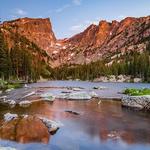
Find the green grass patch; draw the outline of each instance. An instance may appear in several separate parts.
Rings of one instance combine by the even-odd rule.
[[[142,89],[130,88],[126,89],[124,92],[124,94],[127,94],[133,96],[137,96],[150,95],[150,89],[146,88]]]
[[[10,83],[6,81],[0,80],[0,90],[4,91],[8,89],[15,89],[23,87],[22,86],[22,84],[20,83]]]

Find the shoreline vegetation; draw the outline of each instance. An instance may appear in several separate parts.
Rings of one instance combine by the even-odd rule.
[[[65,79],[67,80],[84,81],[99,82],[103,82],[103,83],[107,82],[114,83],[146,83],[148,82],[143,82],[141,78],[133,78],[130,76],[120,75],[118,76],[112,75],[108,76],[102,76],[99,78],[97,78],[93,80],[89,80],[73,79]],[[0,95],[3,91],[4,92],[8,90],[11,90],[19,88],[21,88],[24,86],[22,85],[33,83],[40,82],[44,82],[49,81],[54,79],[49,79],[40,77],[40,79],[36,81],[32,81],[31,83],[31,81],[21,80],[8,80],[0,79]],[[138,91],[135,89],[136,90],[132,89],[127,89],[127,91],[129,90],[134,91]],[[126,93],[124,94],[128,94],[130,93]],[[55,80],[57,80],[56,78]]]
[[[124,93],[125,94],[132,96],[141,96],[150,95],[150,89],[146,88],[142,89],[130,88],[129,88],[125,90]]]
[[[9,91],[10,91],[14,89],[21,88],[23,87],[24,82],[18,81],[5,81],[0,79],[0,95],[2,92]]]
[[[145,111],[150,111],[150,89],[148,88],[139,89],[135,88],[128,88],[124,90],[123,94],[127,95],[123,97],[122,98],[121,103],[122,101],[122,106],[123,106],[134,109]]]

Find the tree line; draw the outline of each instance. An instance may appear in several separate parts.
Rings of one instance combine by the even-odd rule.
[[[39,76],[48,77],[50,76],[49,68],[47,64],[45,63],[44,56],[45,58],[47,54],[39,48],[33,43],[29,41],[24,37],[17,34],[15,34],[11,33],[11,37],[14,44],[15,45],[11,48],[8,48],[8,45],[1,30],[0,31],[0,78],[4,80],[23,80],[29,82],[33,81],[34,82],[36,81],[41,77]]]
[[[101,60],[94,62],[89,63],[91,64],[75,65],[70,65],[72,66],[66,65],[62,66],[58,68],[55,68],[52,73],[52,78],[61,80],[72,79],[91,80],[95,80],[93,79],[98,78],[101,76],[105,76],[114,75],[118,76],[119,75],[129,75],[133,78],[138,77],[138,78],[142,78],[142,80],[146,82],[150,82],[150,47],[147,47],[149,48],[142,53],[141,53],[134,51],[128,52],[125,54],[120,58],[114,60],[112,64],[113,65],[106,65],[108,62],[108,60]]]
[[[99,60],[88,64],[76,65],[64,65],[57,68],[52,69],[45,60],[45,58],[50,59],[50,58],[44,50],[42,50],[35,44],[24,37],[17,34],[11,33],[11,38],[10,40],[14,43],[13,47],[9,48],[7,41],[4,37],[3,33],[0,29],[0,78],[6,80],[24,80],[30,82],[34,82],[38,80],[41,76],[44,78],[60,80],[73,79],[89,80],[93,80],[102,76],[117,75],[115,76],[122,75],[129,75],[134,78],[137,77],[142,78],[142,80],[146,82],[150,82],[150,43],[147,47],[147,50],[141,53],[134,51],[127,52],[123,55],[114,59],[111,66],[106,64],[113,60],[109,59]]]

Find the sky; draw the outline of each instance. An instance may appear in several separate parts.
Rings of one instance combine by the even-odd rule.
[[[121,20],[128,16],[133,17],[137,17],[146,16],[150,15],[150,0],[1,0],[0,5],[0,15],[1,21],[11,20],[13,19],[25,17],[42,18],[50,18],[53,28],[55,34],[57,38],[64,38],[73,36],[75,34],[79,33],[85,29],[91,24],[98,24],[100,20],[105,20],[109,21],[116,20]]]

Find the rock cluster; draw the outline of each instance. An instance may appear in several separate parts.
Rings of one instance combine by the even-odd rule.
[[[131,81],[135,83],[139,83],[142,82],[142,78],[134,78],[129,75],[128,76],[124,75],[120,75],[116,76],[115,75],[112,75],[108,76],[102,76],[98,78],[94,79],[94,82],[131,82]]]

